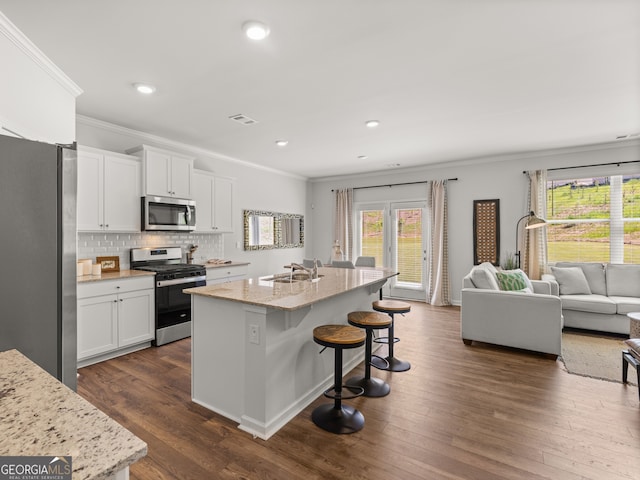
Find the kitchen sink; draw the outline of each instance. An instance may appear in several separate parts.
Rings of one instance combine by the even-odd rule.
[[[309,280],[309,275],[305,273],[294,273],[293,275],[289,274],[279,274],[268,277],[261,278],[260,280],[266,281],[270,281],[278,283],[294,283],[300,281],[304,281]],[[324,275],[318,275],[318,278],[320,278]]]

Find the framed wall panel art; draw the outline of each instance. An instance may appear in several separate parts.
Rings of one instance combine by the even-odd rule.
[[[489,262],[497,266],[499,265],[500,240],[499,221],[499,199],[491,199],[489,200],[474,200],[473,211],[473,231],[474,265]]]

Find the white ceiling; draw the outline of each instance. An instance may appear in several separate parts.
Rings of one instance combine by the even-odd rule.
[[[77,100],[77,113],[156,135],[238,159],[311,178],[386,169],[393,163],[404,167],[517,152],[614,141],[617,136],[640,133],[640,0],[267,0],[55,0],[0,0],[0,10],[85,92]],[[259,20],[270,25],[271,35],[261,43],[244,38],[240,25],[247,20]],[[131,89],[132,82],[149,81],[158,88],[156,95],[145,98]],[[240,112],[260,122],[245,127],[227,118]],[[364,121],[377,118],[381,123],[377,129],[366,129]],[[290,140],[286,148],[275,147],[278,139]]]

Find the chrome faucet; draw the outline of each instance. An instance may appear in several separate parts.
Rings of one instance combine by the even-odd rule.
[[[314,260],[314,266],[311,268],[304,267],[304,266],[297,263],[291,263],[291,276],[293,275],[294,271],[298,270],[302,270],[308,274],[310,280],[313,279],[318,279],[317,260]]]

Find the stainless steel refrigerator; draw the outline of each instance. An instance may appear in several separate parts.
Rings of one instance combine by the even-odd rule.
[[[0,279],[0,351],[15,348],[75,391],[77,387],[76,292],[76,215],[77,159],[75,149],[0,135]]]

